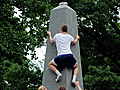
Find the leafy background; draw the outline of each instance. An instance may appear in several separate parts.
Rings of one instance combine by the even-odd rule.
[[[83,77],[84,82],[84,88],[90,90],[116,90],[120,89],[120,84],[119,86],[120,80],[120,43],[120,17],[118,17],[120,9],[120,2],[117,0],[70,0],[60,0],[56,1],[52,0],[0,0],[0,38],[0,90],[36,90],[42,83],[42,77],[43,71],[37,66],[33,63],[30,62],[33,60],[38,60],[38,56],[37,58],[35,48],[39,48],[45,45],[45,40],[47,36],[46,31],[48,30],[50,14],[51,9],[59,5],[60,2],[65,1],[67,2],[69,6],[75,10],[77,14],[78,28],[78,32],[81,38],[80,41],[80,47]],[[16,11],[13,9],[18,8],[21,13],[18,18],[15,15]],[[27,55],[31,55],[31,59],[27,59]],[[39,65],[42,65],[42,61],[39,61]]]

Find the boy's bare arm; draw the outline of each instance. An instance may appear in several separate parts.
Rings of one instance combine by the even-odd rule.
[[[76,38],[73,42],[73,44],[76,44],[78,40],[79,39],[81,38],[77,35],[76,34]]]
[[[53,45],[53,42],[54,44],[53,39],[51,35],[51,32],[49,31],[47,31],[48,36],[49,34],[50,41]]]
[[[77,85],[78,89],[78,90],[82,90],[80,86],[78,81],[76,81],[75,84]]]

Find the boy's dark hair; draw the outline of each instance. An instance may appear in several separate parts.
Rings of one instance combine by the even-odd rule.
[[[67,32],[68,31],[68,27],[66,25],[62,25],[61,28],[63,32]]]
[[[59,90],[65,90],[67,89],[63,86],[61,86],[60,85]]]

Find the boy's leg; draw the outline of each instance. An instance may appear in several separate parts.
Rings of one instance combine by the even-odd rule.
[[[75,83],[76,82],[76,78],[78,73],[79,68],[77,63],[76,63],[73,68],[74,68],[73,79],[72,78],[72,83]]]
[[[57,65],[54,61],[50,61],[48,65],[49,65],[49,68],[57,74],[56,82],[59,80],[62,75],[57,69],[55,66],[56,65]]]
[[[48,65],[49,67],[52,71],[56,72],[57,69],[51,60]]]

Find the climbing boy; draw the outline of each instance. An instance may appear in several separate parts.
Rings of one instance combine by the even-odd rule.
[[[49,65],[49,68],[57,74],[56,83],[60,78],[61,76],[62,78],[62,74],[57,70],[56,66],[62,67],[69,66],[74,69],[72,81],[73,84],[75,84],[77,75],[78,73],[78,68],[79,70],[78,64],[74,57],[73,58],[73,54],[71,50],[70,51],[70,47],[71,43],[76,44],[79,38],[81,38],[77,35],[75,40],[70,34],[67,34],[68,30],[68,27],[66,25],[62,25],[60,31],[60,33],[57,33],[52,39],[51,32],[49,31],[47,31],[48,36],[49,34],[50,42],[53,43],[51,44],[56,43],[57,51],[58,52],[57,57],[50,61],[48,65]]]

